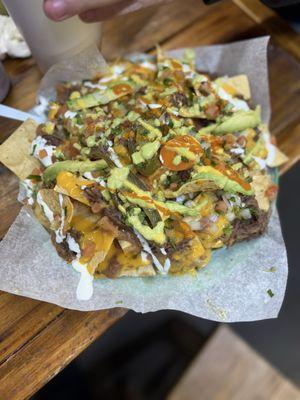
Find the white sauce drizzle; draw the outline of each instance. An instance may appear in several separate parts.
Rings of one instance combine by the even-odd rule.
[[[183,65],[183,69],[182,67],[184,73],[192,72],[190,66],[189,65],[184,63]]]
[[[64,117],[64,118],[71,119],[75,117],[76,117],[77,113],[78,112],[73,112],[69,110],[65,112]]]
[[[185,200],[185,195],[181,195],[177,197],[176,198],[176,202],[180,203],[181,205]]]
[[[262,170],[266,168],[266,160],[260,158],[255,156],[253,156],[253,159],[256,161],[260,168]]]
[[[247,103],[243,100],[234,98],[221,87],[217,86],[219,85],[214,85],[215,90],[216,90],[219,97],[230,102],[234,107],[237,110],[249,111],[249,107]]]
[[[168,257],[165,261],[164,266],[164,273],[165,273],[167,274],[170,268],[171,264],[171,262],[169,258]]]
[[[110,148],[109,146],[108,150],[110,154],[112,160],[118,168],[122,168],[123,166],[119,158],[111,146]]]
[[[43,138],[41,136],[37,136],[33,141],[31,145],[31,151],[35,157],[39,159],[44,166],[49,166],[53,164],[52,157],[54,151],[56,147],[51,145],[46,145],[47,141]],[[48,156],[44,157],[39,157],[39,152],[44,149]]]
[[[162,107],[162,105],[161,104],[151,103],[152,104],[148,104],[148,107],[151,109],[157,109]]]
[[[30,179],[26,179],[22,181],[21,182],[22,187],[25,189],[25,197],[27,198],[27,202],[29,205],[33,205],[34,204],[33,193],[33,184],[31,180]]]
[[[134,229],[134,231],[142,246],[145,252],[149,254],[152,258],[154,264],[157,268],[160,273],[164,274],[164,268],[152,251],[147,241],[143,238],[141,234]]]
[[[160,248],[160,250],[163,255],[167,255],[167,253],[165,249],[166,248]]]
[[[265,160],[266,165],[268,166],[272,165],[272,164],[274,161],[276,153],[276,147],[271,143],[270,138],[270,134],[266,129],[263,133],[263,138],[265,142],[266,147],[268,152],[268,155],[266,159]]]
[[[80,248],[78,244],[72,236],[68,234],[66,240],[70,250],[77,254],[76,259],[72,261],[72,266],[76,271],[80,273],[80,279],[77,288],[76,292],[76,296],[78,300],[88,300],[92,298],[93,292],[93,283],[94,277],[89,273],[87,268],[87,264],[83,264],[79,261],[81,254]]]
[[[59,228],[55,232],[56,238],[56,242],[58,243],[62,243],[65,238],[63,231],[65,219],[65,211],[63,207],[63,198],[62,194],[59,193],[59,202],[61,209],[61,223]]]
[[[107,184],[103,178],[102,177],[98,177],[96,178],[90,173],[92,172],[85,172],[83,175],[86,179],[94,181],[100,184],[101,186],[106,187],[107,185]],[[81,186],[82,189],[86,188],[86,186]]]
[[[125,71],[125,66],[123,65],[114,65],[110,68],[113,70],[114,74],[120,75],[121,74]]]
[[[171,262],[169,258],[165,258],[167,259],[165,260],[163,270],[164,268],[164,273],[168,273],[169,270],[171,265]],[[167,255],[167,253],[165,249],[166,248],[160,248],[160,250],[163,255]]]
[[[70,234],[67,234],[67,236],[66,240],[70,250],[80,256],[81,256],[81,253],[79,245],[75,240]]]
[[[87,81],[89,82],[84,82],[84,86],[87,87],[94,89],[98,89],[103,90],[107,89],[107,86],[98,84],[92,84],[94,83]]]
[[[54,215],[52,211],[49,207],[43,200],[41,195],[40,192],[38,192],[37,197],[37,203],[41,206],[43,211],[45,215],[51,224],[54,220]]]
[[[145,60],[141,62],[141,66],[145,68],[149,69],[153,71],[156,71],[157,69],[156,65],[146,60]]]
[[[231,151],[230,149],[231,153],[239,155],[242,154],[244,154],[245,150],[243,148],[239,147],[235,148],[232,148]]]
[[[93,294],[93,281],[94,277],[88,272],[87,268],[87,264],[81,264],[77,258],[73,261],[72,260],[72,265],[75,270],[80,273],[80,280],[77,287],[76,294],[78,300],[90,300]]]
[[[141,251],[141,255],[140,253],[142,261],[145,262],[148,260],[147,257],[147,253],[143,251]]]

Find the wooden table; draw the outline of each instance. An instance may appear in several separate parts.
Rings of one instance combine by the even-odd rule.
[[[193,361],[187,370],[168,396],[168,400],[193,400],[199,398],[202,400],[251,400],[255,399],[300,400],[300,390],[291,382],[277,371],[266,361],[253,350],[237,335],[227,326],[221,325],[215,332],[203,349]]]
[[[300,113],[300,36],[293,32],[291,28],[273,12],[255,0],[243,0],[225,1],[210,7],[205,7],[200,0],[175,0],[172,4],[161,7],[152,7],[128,16],[123,16],[104,24],[104,30],[102,50],[108,60],[133,50],[151,51],[158,41],[165,50],[178,47],[228,42],[268,34],[272,35],[272,47],[270,53],[270,73],[273,116],[271,125],[272,133],[277,137],[280,148],[290,157],[290,162],[282,169],[283,173],[299,159]],[[63,309],[57,306],[7,294],[0,292],[0,400],[24,399],[29,397],[53,377],[114,323],[125,314],[126,310],[118,308],[114,310],[82,313]],[[41,76],[32,58],[25,60],[6,60],[5,65],[12,78],[12,90],[4,103],[25,110],[33,106],[36,92]],[[20,207],[16,200],[18,185],[17,179],[5,167],[0,167],[0,237],[3,237],[19,211]],[[18,126],[18,122],[0,119],[0,143]],[[3,261],[1,267],[6,268]]]

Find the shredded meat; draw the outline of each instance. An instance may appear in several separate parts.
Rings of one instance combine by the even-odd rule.
[[[175,93],[170,96],[170,100],[171,104],[178,108],[188,105],[188,99],[186,95],[182,93]]]
[[[192,169],[188,169],[188,170],[179,171],[177,174],[179,178],[182,182],[185,182],[189,180],[191,175]]]
[[[208,82],[204,81],[206,82],[202,82],[200,86],[199,90],[202,95],[206,96],[210,95],[212,89],[211,88],[211,84],[207,81]]]
[[[63,144],[63,140],[54,134],[43,134],[42,136],[46,141],[48,145],[57,146],[59,146],[62,142]]]
[[[100,228],[110,233],[117,235],[118,231],[118,229],[107,216],[105,216],[101,218],[101,219],[97,224]]]
[[[91,205],[91,209],[93,213],[98,213],[104,209],[107,205],[104,198],[103,197],[100,189],[95,186],[90,186],[92,187],[87,187],[84,189],[84,193],[87,199],[90,201]]]
[[[85,195],[87,199],[93,203],[98,202],[104,202],[105,204],[105,201],[103,197],[100,188],[99,190],[96,186],[92,186],[90,187],[86,187],[84,190]]]
[[[76,258],[76,253],[71,251],[69,248],[67,241],[64,238],[63,242],[59,243],[56,242],[56,238],[54,233],[52,233],[51,236],[51,240],[56,249],[57,252],[59,256],[68,262],[70,262]]]
[[[138,239],[131,228],[129,227],[123,222],[122,215],[116,208],[112,207],[106,207],[103,211],[103,215],[109,220],[111,224],[108,229],[117,229],[118,233],[118,239],[127,241],[131,243],[133,247],[132,250],[138,253],[141,249],[141,245]],[[107,220],[104,220],[106,226],[108,227]],[[104,218],[101,219],[100,224],[101,222]]]
[[[109,262],[109,264],[107,268],[105,270],[101,271],[102,274],[111,279],[117,278],[119,275],[119,271],[120,273],[121,266],[118,262],[116,257],[112,257],[112,258]]]
[[[56,88],[57,95],[56,100],[61,103],[65,103],[69,98],[70,94],[74,91],[80,91],[81,87],[82,86],[78,84],[78,85],[67,86],[66,84],[60,83],[62,84],[58,84]]]
[[[78,244],[81,238],[82,234],[74,228],[72,227],[69,231],[70,236],[72,236],[74,240],[75,240]]]
[[[172,256],[174,253],[181,252],[187,248],[188,246],[189,248],[190,239],[183,239],[181,242],[176,245],[176,247],[172,246],[169,242],[165,247],[165,251],[166,250],[168,256],[172,258]]]
[[[252,219],[238,219],[234,220],[233,224],[233,228],[230,236],[227,243],[230,246],[237,242],[256,237],[262,234],[266,230],[270,216],[270,212],[266,212],[259,209],[256,199],[254,197],[250,197],[244,196],[241,200],[248,206],[246,207],[252,208]]]
[[[89,156],[90,160],[94,161],[96,160],[103,159],[105,155],[107,158],[108,151],[106,147],[98,145],[100,146],[95,146],[91,148]]]
[[[211,123],[210,121],[205,119],[193,118],[193,122],[195,127],[198,131],[202,128],[206,127],[207,126]]]

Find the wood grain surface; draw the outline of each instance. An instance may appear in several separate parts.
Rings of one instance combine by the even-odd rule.
[[[122,16],[104,24],[104,32],[102,42],[102,49],[105,56],[110,59],[131,51],[151,51],[158,42],[166,49],[178,47],[228,42],[273,33],[274,38],[270,52],[270,77],[273,114],[271,125],[272,132],[276,135],[279,145],[290,157],[289,163],[281,171],[285,171],[299,159],[300,139],[300,116],[298,111],[300,107],[300,68],[296,59],[297,52],[292,45],[285,43],[294,39],[294,33],[285,34],[267,22],[268,18],[264,9],[259,9],[262,14],[251,12],[251,1],[229,1],[206,7],[198,0],[177,0],[169,5],[161,7],[152,7],[127,16]],[[83,313],[62,309],[56,306],[0,292],[0,400],[28,398],[56,374],[113,323],[127,311],[119,309],[106,311]],[[37,89],[41,76],[32,58],[24,60],[5,60],[5,66],[12,79],[12,88],[5,103],[26,111],[34,105]],[[18,213],[20,206],[16,200],[18,185],[17,179],[4,167],[0,165],[0,239],[4,235]],[[0,118],[0,143],[14,131],[20,123]],[[279,21],[279,26],[283,26],[281,20],[273,15]]]
[[[300,400],[300,391],[290,381],[285,378],[261,357],[256,353],[237,335],[229,328],[223,325],[219,327],[201,352],[196,358],[168,397],[168,400],[193,400],[197,399],[206,400],[251,400],[255,399],[268,400]]]

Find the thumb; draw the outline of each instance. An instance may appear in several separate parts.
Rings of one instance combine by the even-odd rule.
[[[67,0],[44,0],[44,11],[47,16],[51,19],[55,21],[60,21],[66,19],[75,15],[84,13],[89,10],[104,7],[117,4],[120,0]]]

